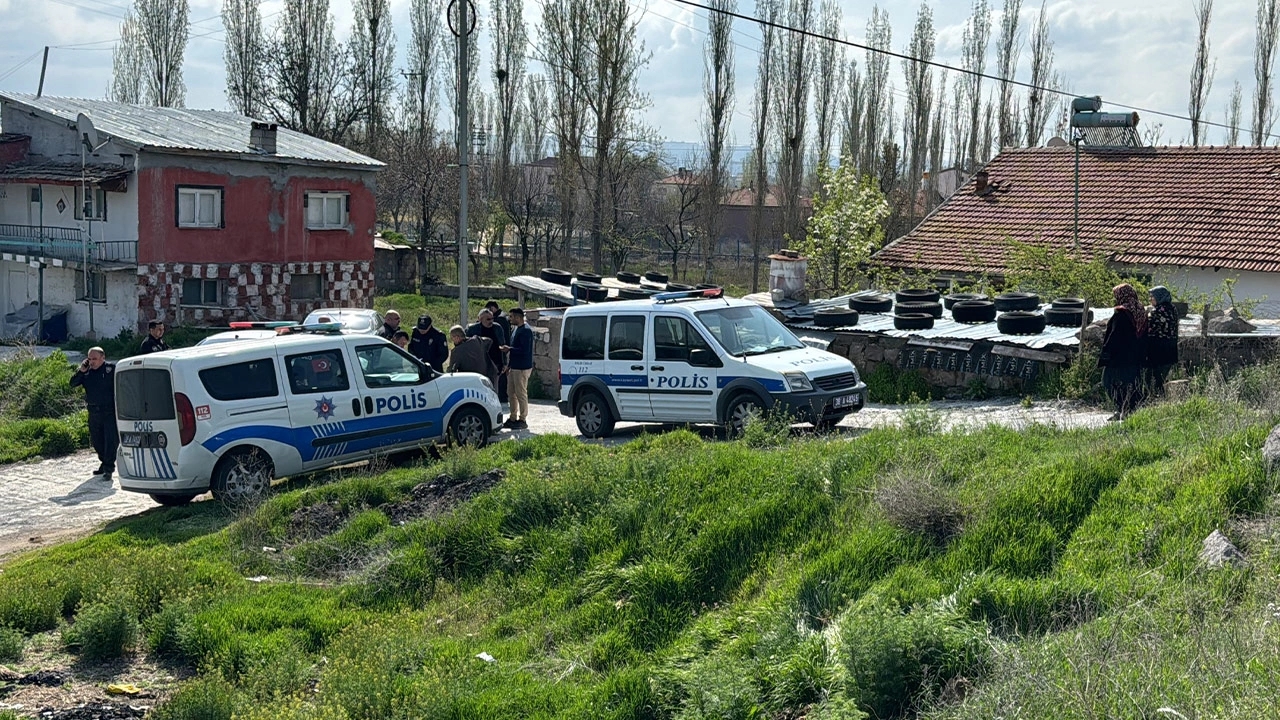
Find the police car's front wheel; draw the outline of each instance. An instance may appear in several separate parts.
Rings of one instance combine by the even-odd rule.
[[[455,444],[479,448],[487,444],[490,433],[487,420],[481,411],[475,408],[463,408],[454,415],[450,423],[449,432],[450,441]]]
[[[747,424],[759,418],[763,412],[763,408],[758,398],[751,394],[742,394],[733,400],[727,409],[725,427],[730,437],[740,437],[744,432]]]
[[[595,392],[584,392],[578,397],[574,413],[577,426],[583,436],[594,439],[607,437],[612,434],[615,422],[608,406],[600,395]]]
[[[243,506],[255,504],[262,501],[269,492],[274,472],[273,464],[265,452],[256,448],[238,450],[225,457],[218,465],[215,471],[212,484],[212,491],[214,498],[229,506]]]

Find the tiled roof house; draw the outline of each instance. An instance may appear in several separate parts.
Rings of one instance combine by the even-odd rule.
[[[1237,277],[1235,297],[1269,298],[1254,311],[1263,316],[1280,316],[1280,148],[1204,147],[1114,148],[1081,148],[1080,156],[1079,246],[1082,253],[1093,258],[1101,253],[1114,263],[1169,285],[1212,290],[1227,277]],[[987,274],[999,276],[1004,269],[1009,239],[1072,249],[1074,241],[1075,150],[1069,146],[1005,150],[983,168],[987,177],[975,176],[909,233],[891,243],[875,255],[878,261],[890,267],[930,272],[942,277]]]

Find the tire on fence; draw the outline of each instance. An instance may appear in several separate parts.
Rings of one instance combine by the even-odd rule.
[[[594,283],[599,284],[602,280],[602,276],[598,274],[590,272],[579,272],[576,279],[580,282]]]
[[[615,278],[621,282],[631,284],[639,284],[641,278],[640,274],[624,271],[616,273]]]
[[[837,308],[823,308],[814,312],[814,324],[823,327],[846,327],[856,325],[859,319],[859,313],[855,310],[835,307]]]
[[[566,271],[554,268],[543,268],[540,272],[539,277],[544,281],[555,284],[565,286],[570,286],[573,277],[572,274]]]
[[[974,301],[981,300],[985,301],[990,299],[987,295],[978,293],[953,293],[943,296],[942,302],[945,308],[949,310],[952,309],[955,303],[963,301]]]
[[[934,318],[931,314],[925,313],[899,313],[894,315],[894,325],[896,329],[903,330],[922,330],[934,328]]]
[[[1051,303],[1051,308],[1064,309],[1083,309],[1086,301],[1082,298],[1064,297],[1054,299]]]
[[[1052,307],[1045,309],[1044,314],[1047,325],[1058,327],[1081,327],[1085,320],[1085,310],[1081,308],[1072,308],[1068,307],[1062,308]],[[1088,311],[1088,322],[1092,321],[1092,311]]]
[[[695,289],[692,285],[681,283],[669,283],[665,286],[667,291],[683,292],[687,291],[691,291]]]
[[[951,306],[952,320],[962,323],[985,323],[995,321],[997,314],[994,303],[989,300],[961,300]]]
[[[897,310],[900,314],[925,313],[929,314],[936,319],[941,318],[943,314],[943,307],[940,303],[931,301],[915,301],[903,302],[899,301],[896,306]]]
[[[1042,333],[1046,327],[1046,319],[1044,315],[1039,313],[1026,311],[1009,311],[1001,314],[997,319],[997,325],[1000,332],[1004,334],[1017,335],[1033,335]]]
[[[573,285],[573,294],[576,299],[589,302],[602,302],[608,298],[608,289],[598,283],[584,282],[580,281]]]
[[[669,280],[669,276],[666,274],[654,271],[650,271],[645,273],[644,274],[644,279],[652,283],[665,285]]]
[[[848,303],[849,307],[854,310],[865,313],[886,313],[891,311],[893,307],[893,299],[885,295],[865,295],[859,296],[851,297]]]
[[[907,302],[937,302],[940,298],[940,294],[938,290],[927,288],[916,288],[912,289],[903,289],[896,292],[894,298],[897,303]]]
[[[1040,298],[1036,293],[1020,292],[1006,292],[994,297],[995,309],[1000,312],[1017,311],[1033,311],[1040,308]]]
[[[618,292],[618,297],[625,300],[642,300],[647,299],[653,294],[646,290],[631,288],[621,288]]]

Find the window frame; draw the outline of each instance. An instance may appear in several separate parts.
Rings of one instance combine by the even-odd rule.
[[[374,350],[382,352],[390,352],[408,363],[415,371],[415,378],[411,381],[396,382],[388,378],[386,383],[379,382],[375,383],[370,382],[371,375],[368,368],[362,363],[360,364],[361,376],[364,386],[370,390],[387,388],[416,386],[425,383],[422,371],[423,363],[419,360],[404,350],[393,344],[379,343],[356,346],[355,351],[358,362],[363,359],[360,353]],[[374,372],[372,376],[390,375],[386,373],[380,373]]]
[[[304,192],[304,220],[307,230],[321,231],[334,230],[346,230],[350,225],[351,192],[345,191],[336,191],[313,190]],[[340,201],[340,214],[339,223],[333,225],[326,220],[325,206],[331,201]],[[320,204],[320,220],[318,224],[313,224],[311,216],[311,207],[317,200]]]
[[[106,273],[99,270],[82,270],[77,270],[76,277],[77,286],[76,290],[78,302],[89,302],[100,304],[106,304]],[[86,293],[86,272],[88,275],[90,289]]]
[[[607,344],[607,359],[613,361],[625,361],[642,362],[645,357],[645,335],[647,328],[648,315],[641,313],[635,314],[621,314],[610,316]],[[638,321],[640,332],[637,347],[616,347],[615,342],[615,331],[620,323],[634,323]],[[616,354],[620,351],[635,351],[637,355],[623,357]]]
[[[601,314],[594,315],[570,316],[564,320],[561,360],[596,361],[603,361],[607,356],[607,341],[608,315]],[[598,347],[598,357],[592,357],[589,351],[596,350],[594,346],[580,352],[572,348],[569,341],[571,337],[570,329],[578,323],[598,322],[600,327],[600,343]]]
[[[714,357],[714,348],[698,329],[697,323],[686,317],[680,315],[660,314],[653,317],[654,323],[653,333],[654,361],[665,361],[690,363],[690,359],[693,349],[705,349],[710,351]],[[659,345],[658,338],[658,329],[659,323],[664,321],[679,321],[684,323],[685,329],[683,342],[679,344]],[[683,357],[667,357],[662,354],[660,347],[669,347],[684,348],[685,352]],[[696,343],[689,341],[696,338]]]
[[[285,370],[288,381],[290,395],[305,395],[346,392],[351,390],[351,376],[346,367],[344,354],[342,346],[336,346],[303,353],[299,353],[285,356],[284,361]],[[294,361],[300,358],[307,358],[312,361],[316,356],[326,353],[336,359],[338,372],[344,384],[340,387],[331,387],[304,389],[298,389],[294,375]]]
[[[206,308],[215,307],[219,308],[223,307],[226,293],[225,281],[220,279],[198,278],[183,278],[180,288],[179,305],[185,307],[195,307]],[[200,282],[199,302],[188,302],[186,288],[188,282]],[[216,290],[216,297],[213,303],[205,302],[205,291],[209,283],[213,283]]]
[[[295,273],[290,275],[290,293],[293,300],[300,301],[323,300],[325,297],[325,276],[321,273]],[[309,278],[314,277],[316,284],[316,293],[313,295],[299,295],[295,289],[299,277]]]
[[[195,229],[204,230],[225,228],[225,191],[223,186],[182,184],[175,186],[175,207],[174,212],[175,226],[180,229]],[[215,218],[211,224],[200,224],[198,220],[199,216],[199,199],[202,194],[214,194],[215,204]],[[181,217],[181,199],[184,194],[194,194],[194,210],[195,218],[193,222],[184,224]]]
[[[90,197],[92,198],[91,217],[86,218],[84,212],[83,185],[75,185],[73,191],[73,199],[74,219],[80,221],[87,220],[107,222],[107,205],[106,190],[97,185],[90,185]]]
[[[279,380],[274,357],[263,357],[205,368],[200,370],[198,374],[203,389],[213,399],[220,402],[233,402],[276,398],[280,397]],[[266,362],[268,370],[266,375],[271,381],[271,394],[257,394],[224,396],[220,388],[217,393],[211,386],[207,373],[245,368],[244,374],[236,377],[248,377],[248,370],[246,366]]]

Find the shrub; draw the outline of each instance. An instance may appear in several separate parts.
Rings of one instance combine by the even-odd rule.
[[[0,662],[15,662],[21,659],[24,650],[25,642],[25,637],[20,631],[10,628],[0,628]]]
[[[933,396],[928,382],[918,370],[901,370],[890,363],[886,362],[880,364],[868,375],[864,379],[868,387],[868,399],[872,402],[891,404],[908,402],[913,396],[927,400]]]
[[[65,646],[76,650],[82,659],[91,662],[98,662],[121,657],[135,645],[139,630],[138,623],[132,611],[118,596],[84,606],[77,613],[74,623],[62,631],[62,638]]]
[[[181,654],[180,638],[183,625],[190,620],[191,613],[190,608],[184,603],[171,602],[165,604],[161,610],[147,618],[143,623],[144,638],[149,652],[159,655],[177,656]]]
[[[949,490],[927,477],[900,475],[875,490],[874,500],[891,524],[903,530],[920,536],[938,545],[944,545],[961,531],[965,517],[964,510]]]
[[[747,421],[743,430],[741,441],[749,447],[758,449],[765,448],[779,447],[785,444],[790,438],[790,430],[793,419],[783,411],[775,408],[766,411]]]
[[[237,695],[234,687],[220,676],[216,675],[199,678],[184,685],[166,702],[156,707],[148,717],[152,720],[231,720],[237,708]]]
[[[939,434],[943,428],[943,417],[941,413],[930,408],[925,400],[923,400],[913,392],[908,401],[909,405],[902,415],[903,429],[913,436],[925,436]]]

